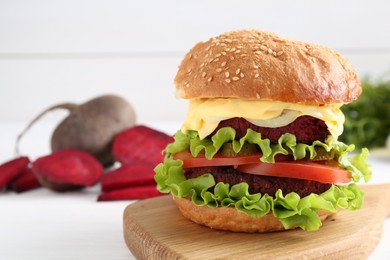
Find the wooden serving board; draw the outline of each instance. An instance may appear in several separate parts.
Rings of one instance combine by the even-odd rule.
[[[271,259],[312,259],[316,258],[339,259],[365,259],[374,250],[380,239],[385,218],[390,216],[390,183],[380,185],[365,185],[361,187],[366,194],[363,208],[357,211],[342,211],[334,215],[324,223],[320,230],[313,232],[308,232],[298,229],[289,231],[259,234],[237,233],[213,230],[207,227],[200,226],[184,218],[180,213],[169,195],[137,202],[128,206],[124,212],[124,236],[126,244],[134,256],[138,259]]]

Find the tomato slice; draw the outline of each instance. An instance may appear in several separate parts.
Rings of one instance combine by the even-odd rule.
[[[339,183],[346,183],[350,182],[352,177],[351,173],[344,169],[339,167],[337,161],[318,161],[314,162],[301,160],[297,161],[292,160],[291,156],[277,155],[275,163],[264,163],[260,161],[262,154],[258,153],[248,155],[236,156],[225,156],[218,153],[209,161],[203,154],[199,154],[197,157],[193,157],[189,151],[184,151],[173,155],[174,159],[183,161],[183,168],[188,168],[214,166],[234,166],[238,171],[250,174],[302,179],[311,180],[323,183],[330,183],[334,184]]]
[[[174,154],[173,157],[176,160],[183,160],[183,168],[205,167],[206,166],[224,166],[233,165],[252,164],[260,162],[260,159],[262,155],[261,153],[256,153],[248,155],[238,156],[224,156],[218,153],[209,161],[203,154],[199,154],[197,157],[193,157],[189,151],[185,151],[178,153]]]
[[[266,163],[256,163],[241,165],[237,166],[236,169],[241,172],[258,175],[263,175],[280,177],[293,178],[301,179],[312,180],[323,183],[329,183],[333,184],[340,183],[346,183],[350,182],[352,177],[351,173],[344,169],[323,163],[314,162],[306,161],[293,161],[289,162],[285,161],[284,162]]]

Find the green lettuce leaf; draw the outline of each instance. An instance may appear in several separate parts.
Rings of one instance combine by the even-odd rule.
[[[362,178],[367,182],[371,176],[369,165],[366,161],[368,150],[364,148],[361,153],[351,158],[347,155],[354,150],[354,146],[338,142],[329,144],[318,141],[314,142],[310,145],[296,142],[296,136],[287,133],[280,137],[277,144],[271,144],[268,139],[262,139],[260,134],[249,129],[244,137],[235,140],[236,131],[232,128],[226,127],[221,129],[210,138],[200,139],[196,131],[188,131],[186,135],[179,130],[174,136],[175,141],[167,146],[165,150],[166,154],[164,161],[155,168],[155,178],[158,190],[181,198],[189,196],[196,205],[214,207],[233,207],[242,212],[256,218],[271,213],[281,221],[285,228],[298,227],[310,231],[317,230],[322,224],[316,212],[320,210],[335,212],[339,209],[355,210],[361,207],[363,200],[363,192],[353,183],[346,186],[332,185],[330,189],[319,195],[311,194],[302,198],[294,192],[285,194],[279,189],[273,198],[267,194],[250,194],[248,190],[248,184],[242,183],[230,186],[229,184],[215,182],[214,177],[210,174],[205,174],[199,177],[186,180],[181,160],[174,160],[171,155],[188,149],[194,157],[203,152],[207,159],[211,159],[225,143],[231,142],[233,149],[237,154],[246,142],[258,145],[263,155],[259,160],[266,163],[274,163],[276,154],[292,154],[295,160],[313,158],[317,155],[317,151],[323,150],[334,155],[340,165],[352,173],[353,181],[357,182]]]
[[[271,212],[276,217],[281,221],[285,228],[289,228],[297,226],[308,231],[313,231],[319,229],[321,222],[317,214],[317,210],[326,210],[332,212],[336,212],[339,208],[353,210],[360,208],[363,200],[363,193],[354,183],[347,186],[340,186],[332,185],[330,189],[319,195],[315,194],[311,194],[302,198],[294,192],[284,195],[281,190],[277,191],[274,198],[266,194],[250,194],[248,190],[248,183],[242,183],[230,186],[229,184],[221,183],[216,184],[212,174],[205,174],[199,177],[186,180],[184,176],[184,171],[181,167],[182,161],[170,158],[166,158],[163,163],[159,164],[155,169],[156,174],[155,179],[161,192],[171,192],[173,195],[181,198],[186,197],[191,197],[193,202],[197,205],[201,206],[218,207],[232,207],[255,218],[263,216]]]
[[[276,155],[280,154],[287,155],[293,155],[294,160],[305,159],[305,158],[312,159],[317,155],[317,150],[321,149],[333,154],[341,166],[351,172],[353,177],[353,182],[358,182],[363,178],[365,182],[369,181],[372,173],[369,169],[369,164],[365,161],[368,154],[368,149],[362,149],[362,153],[351,158],[347,155],[355,150],[355,145],[347,145],[341,142],[335,142],[327,144],[317,140],[310,144],[297,143],[296,138],[293,134],[287,133],[280,137],[277,144],[271,144],[269,139],[262,139],[261,134],[248,128],[246,135],[238,140],[235,140],[236,130],[230,127],[224,127],[219,130],[210,138],[200,139],[196,131],[188,131],[187,135],[179,131],[174,135],[174,142],[168,145],[165,150],[168,157],[174,154],[188,149],[194,157],[203,152],[207,159],[211,159],[225,143],[231,142],[234,152],[238,153],[242,148],[245,142],[257,145],[261,150],[263,155],[259,160],[266,163],[274,163]]]

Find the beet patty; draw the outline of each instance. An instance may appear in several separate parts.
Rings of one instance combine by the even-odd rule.
[[[308,180],[267,176],[248,174],[235,170],[233,166],[214,166],[212,167],[201,167],[185,169],[185,176],[187,179],[199,177],[204,174],[209,173],[213,175],[216,183],[220,182],[227,183],[231,185],[237,184],[243,182],[247,183],[249,186],[249,192],[252,194],[256,193],[267,194],[274,196],[277,190],[281,189],[284,195],[291,192],[295,192],[302,197],[306,196],[312,193],[319,194],[323,193],[331,187],[331,184],[325,184],[314,181]]]
[[[236,131],[236,138],[238,139],[242,137],[246,134],[248,128],[260,133],[263,139],[266,138],[270,139],[271,143],[276,143],[281,136],[286,133],[290,133],[295,135],[297,139],[297,142],[309,144],[316,140],[323,141],[323,143],[329,134],[330,134],[326,125],[324,121],[310,116],[301,116],[291,123],[285,126],[273,128],[256,126],[243,118],[239,118],[237,117],[221,121],[218,126],[211,135],[214,135],[220,128],[227,127],[233,127]]]

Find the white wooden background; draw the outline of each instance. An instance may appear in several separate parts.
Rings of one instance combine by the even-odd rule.
[[[7,121],[27,121],[44,108],[55,103],[67,101],[82,102],[103,93],[115,93],[128,99],[135,108],[140,122],[160,120],[180,120],[184,117],[187,103],[174,98],[173,79],[178,65],[184,55],[196,42],[232,29],[259,28],[275,32],[289,37],[322,44],[338,50],[352,61],[362,78],[369,76],[373,79],[390,77],[390,2],[385,0],[358,1],[354,0],[339,1],[283,0],[270,1],[254,0],[216,0],[212,1],[200,0],[185,1],[175,0],[141,0],[137,1],[115,0],[70,0],[66,1],[44,0],[0,0],[0,123]]]
[[[175,99],[173,81],[178,65],[185,53],[197,42],[233,29],[257,28],[275,32],[285,36],[326,45],[339,51],[351,60],[361,77],[384,78],[390,79],[390,0],[322,0],[267,0],[62,0],[0,0],[0,163],[12,157],[15,137],[28,120],[45,108],[55,103],[68,101],[81,102],[105,93],[115,93],[128,99],[135,107],[139,123],[152,123],[173,133],[177,122],[184,118],[188,102]],[[75,243],[83,245],[87,233],[80,229],[77,237],[73,231],[52,241],[64,241],[71,236],[73,243],[48,243],[64,251],[64,256],[90,256],[96,252],[119,259],[123,253],[126,258],[128,251],[120,241],[122,230],[120,224],[122,206],[111,204],[116,207],[117,213],[96,220],[109,225],[96,227],[111,230],[105,233],[114,243],[104,243],[104,236],[94,236],[91,242],[79,252],[67,249]],[[38,250],[47,246],[47,238],[58,236],[47,232],[37,233],[31,242],[24,229],[20,229],[18,208],[6,203],[6,216],[1,222],[15,231],[12,236],[2,236],[9,256],[36,253],[30,259],[39,259],[43,255],[47,257],[54,255],[58,258],[58,252]],[[65,116],[63,112],[53,113],[30,134],[22,148],[30,157],[41,156],[49,151],[49,146],[41,144],[46,138],[48,143],[53,121],[60,120]],[[53,212],[51,206],[53,195],[40,190],[35,193],[38,200],[35,212]],[[86,213],[79,209],[86,208],[90,215],[95,204],[79,206],[88,200],[82,199],[63,207],[64,216],[76,208],[79,217]],[[388,246],[389,236],[387,231],[382,240],[382,244],[370,259],[388,259]],[[62,224],[63,218],[44,225],[61,231],[69,225]],[[17,198],[19,202],[31,207],[29,194]],[[25,222],[26,231],[39,229],[40,225],[28,225],[32,222]],[[12,202],[13,194],[8,193],[3,202]],[[176,122],[163,128],[161,122]],[[384,181],[378,173],[373,179]],[[21,244],[27,245],[22,250],[17,251]],[[375,172],[381,173],[380,168],[374,168]],[[378,167],[379,163],[374,161],[373,166]],[[83,222],[78,217],[79,227]],[[99,251],[96,245],[103,245]]]

